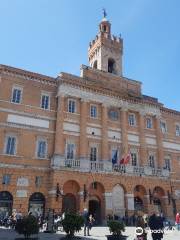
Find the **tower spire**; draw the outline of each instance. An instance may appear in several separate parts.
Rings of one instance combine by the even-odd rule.
[[[101,9],[103,10],[103,17],[106,18],[107,14],[107,13],[105,8]]]

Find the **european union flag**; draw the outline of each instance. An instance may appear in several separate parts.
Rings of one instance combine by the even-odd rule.
[[[115,152],[113,157],[112,158],[112,163],[113,165],[117,163],[118,151],[117,149],[116,152]]]

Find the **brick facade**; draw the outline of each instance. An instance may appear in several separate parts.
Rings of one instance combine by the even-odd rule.
[[[85,206],[94,214],[99,222],[105,219],[108,214],[120,215],[131,214],[135,211],[142,211],[149,213],[156,209],[163,212],[168,217],[173,218],[174,213],[180,209],[180,186],[179,182],[180,162],[180,112],[166,108],[153,97],[144,96],[141,91],[141,82],[125,78],[122,74],[122,56],[123,48],[122,39],[111,35],[110,24],[105,18],[100,24],[99,32],[95,39],[90,43],[89,56],[90,67],[81,65],[81,77],[62,72],[57,78],[53,78],[0,64],[0,213],[15,210],[27,213],[29,209],[34,213],[47,212],[49,208],[59,212],[70,209],[82,212]],[[131,157],[127,164],[119,164],[121,159],[126,158],[129,153]],[[112,157],[117,161],[113,166]],[[20,88],[20,96],[18,91],[13,91]]]

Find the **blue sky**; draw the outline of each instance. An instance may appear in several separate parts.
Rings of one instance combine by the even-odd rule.
[[[179,29],[180,19],[180,0],[76,0],[0,0],[0,63],[56,77],[60,71],[79,75],[79,69],[81,64],[88,64],[87,57],[88,42],[94,38],[98,30],[98,25],[102,18],[102,7],[106,8],[112,27],[113,34],[117,35],[121,34],[124,40],[123,75],[132,79],[138,80],[143,83],[142,89],[144,94],[156,97],[169,108],[175,109],[180,111],[180,60],[180,33]]]

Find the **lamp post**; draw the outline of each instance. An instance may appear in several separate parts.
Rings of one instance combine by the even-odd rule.
[[[172,204],[172,208],[174,216],[175,218],[177,211],[176,204],[176,200],[173,193],[173,187],[171,182],[170,180],[170,185],[171,191],[170,195]]]

